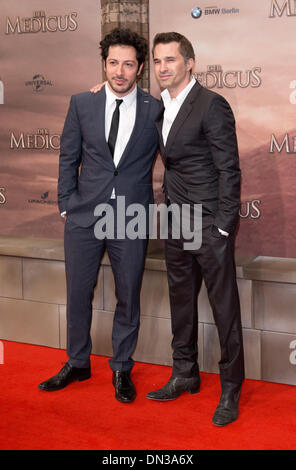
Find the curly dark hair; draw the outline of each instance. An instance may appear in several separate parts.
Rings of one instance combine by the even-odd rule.
[[[135,48],[136,52],[136,56],[138,63],[138,69],[144,63],[147,53],[148,49],[148,45],[146,39],[129,29],[116,28],[108,34],[105,37],[100,43],[101,55],[105,63],[109,53],[109,47],[117,45],[131,46]]]

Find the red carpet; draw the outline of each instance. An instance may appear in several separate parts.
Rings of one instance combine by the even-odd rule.
[[[220,393],[219,376],[203,372],[201,393],[194,395],[184,394],[175,401],[163,403],[147,400],[144,394],[163,385],[169,379],[171,368],[136,362],[133,372],[133,379],[139,395],[133,404],[120,404],[115,400],[107,357],[92,356],[92,378],[84,382],[75,382],[65,389],[55,392],[42,392],[37,387],[38,383],[55,374],[67,359],[65,351],[4,341],[4,364],[0,364],[0,413],[0,450],[7,450],[153,450],[185,449],[190,450],[296,450],[296,391],[294,386],[248,380],[244,383],[240,407],[240,418],[225,428],[214,427],[211,423],[212,415],[217,405]]]

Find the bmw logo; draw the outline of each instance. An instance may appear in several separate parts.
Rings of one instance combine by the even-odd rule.
[[[195,19],[197,19],[201,17],[202,13],[202,12],[201,8],[197,7],[196,7],[194,8],[193,8],[191,12],[191,16]]]

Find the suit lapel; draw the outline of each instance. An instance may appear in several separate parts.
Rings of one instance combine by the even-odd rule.
[[[169,133],[167,139],[166,146],[164,147],[166,155],[168,154],[171,146],[175,139],[180,129],[190,114],[192,110],[194,102],[202,86],[197,82],[190,91],[182,105],[172,125]],[[162,135],[162,130],[160,130],[160,131]]]
[[[155,123],[157,130],[158,130],[160,147],[161,151],[161,155],[164,159],[165,157],[165,147],[163,142],[162,131],[163,119],[164,109],[165,111],[164,105],[162,99],[161,100],[160,109],[158,115],[156,116]]]
[[[189,102],[184,102],[181,107],[172,125],[169,133],[167,139],[165,149],[166,153],[169,153],[170,148],[184,122],[191,112],[193,107],[191,103]]]
[[[114,164],[110,150],[108,145],[106,141],[105,130],[105,115],[106,97],[105,86],[97,93],[93,93],[93,120],[95,127],[98,132],[98,139],[100,143],[100,146],[102,146],[103,154],[108,156],[108,159],[110,159],[110,163]]]
[[[148,115],[149,117],[150,101],[150,96],[138,88],[137,91],[137,102],[136,115],[134,127],[130,138],[123,153],[119,162],[118,167],[122,165],[125,159],[136,143],[142,134],[143,129],[145,126]],[[103,145],[103,151],[107,156],[114,167],[114,162],[108,145],[106,141],[105,132],[105,114],[106,98],[105,87],[103,87],[101,91],[93,94],[93,118],[98,134],[98,139],[101,145]]]
[[[143,129],[145,126],[147,118],[149,114],[150,104],[150,96],[138,88],[137,91],[137,104],[135,122],[133,130],[130,138],[127,144],[119,162],[118,167],[120,167],[124,162],[128,154],[132,150],[136,143],[138,139],[142,134]]]
[[[197,81],[188,94],[177,115],[173,123],[168,136],[165,149],[166,149],[166,152],[169,152],[171,146],[184,122],[192,111],[194,101],[201,88],[200,84]]]

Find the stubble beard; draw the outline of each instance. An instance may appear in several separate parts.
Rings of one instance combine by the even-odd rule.
[[[130,82],[128,82],[126,88],[121,88],[113,84],[114,77],[113,76],[111,80],[108,80],[108,83],[111,88],[114,92],[115,93],[122,96],[128,94],[129,92],[134,86],[136,82],[136,79]]]

